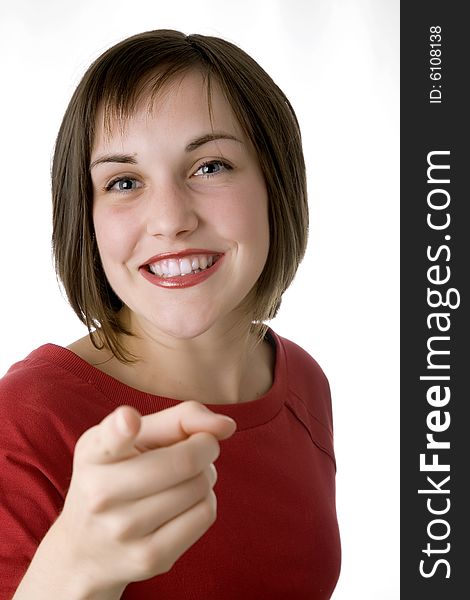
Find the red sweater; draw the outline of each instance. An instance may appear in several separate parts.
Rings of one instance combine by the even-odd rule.
[[[211,410],[232,416],[237,423],[237,430],[232,437],[221,442],[221,453],[217,461],[218,480],[214,488],[218,501],[218,515],[215,523],[175,564],[169,572],[143,582],[129,584],[121,598],[128,600],[244,600],[265,599],[327,600],[333,592],[340,570],[340,544],[335,507],[335,467],[332,440],[332,415],[328,382],[317,363],[302,348],[270,331],[269,335],[276,348],[275,378],[272,388],[263,397],[247,403],[224,405],[207,405]],[[49,344],[34,351],[24,360],[12,366],[0,382],[0,600],[10,600],[30,562],[39,543],[61,510],[70,480],[74,445],[81,434],[123,403],[132,406],[144,415],[176,405],[181,401],[147,394],[127,386],[93,367],[65,348]]]

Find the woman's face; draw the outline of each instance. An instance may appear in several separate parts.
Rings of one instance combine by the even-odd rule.
[[[265,184],[254,149],[244,135],[228,103],[217,85],[212,86],[212,124],[209,116],[206,91],[200,73],[192,72],[166,87],[159,95],[150,112],[145,98],[130,119],[114,125],[109,134],[103,131],[103,118],[100,113],[91,162],[91,173],[94,193],[93,216],[96,239],[105,273],[113,289],[123,302],[133,330],[146,331],[152,338],[164,335],[180,338],[193,338],[216,326],[228,327],[233,320],[234,310],[253,287],[265,265],[269,244],[268,202]]]

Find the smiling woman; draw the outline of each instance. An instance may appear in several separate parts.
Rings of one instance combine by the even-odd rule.
[[[56,268],[72,307],[90,333],[65,348],[46,343],[12,368],[0,382],[1,468],[5,488],[12,492],[1,505],[0,565],[7,576],[6,598],[41,600],[55,595],[65,598],[145,598],[225,600],[260,598],[330,599],[339,574],[340,548],[335,508],[335,466],[329,384],[317,363],[297,345],[275,334],[265,322],[274,316],[305,252],[308,228],[305,171],[298,123],[289,101],[262,68],[236,46],[218,38],[161,30],[133,36],[105,52],[87,71],[68,106],[57,140],[53,166],[53,244]],[[218,458],[219,483],[213,463]]]
[[[150,339],[154,364],[161,365],[168,380],[174,367],[154,352],[172,342],[167,338],[208,340],[214,333],[233,330],[237,322],[251,314],[242,303],[259,278],[266,263],[269,247],[268,205],[266,187],[256,153],[237,121],[219,86],[213,81],[210,98],[210,114],[204,80],[199,71],[190,71],[165,84],[164,95],[143,97],[125,121],[110,122],[105,132],[103,110],[98,113],[95,138],[92,150],[93,222],[99,255],[108,282],[123,304],[119,317],[126,320],[128,332],[139,332],[142,339]],[[143,342],[130,338],[121,343],[128,348],[132,345],[132,354],[147,355],[141,348]],[[197,273],[192,273],[191,261],[197,261]],[[158,392],[158,382],[149,391]]]
[[[178,88],[191,78],[199,77],[201,82],[186,102],[186,120],[191,119],[193,105],[200,110],[205,103],[199,130],[192,124],[197,140],[187,134],[183,140],[190,159],[195,151],[216,135],[213,109],[223,107],[222,95],[226,104],[221,123],[227,123],[229,138],[244,139],[259,166],[269,199],[268,214],[270,231],[275,233],[275,242],[269,245],[267,261],[261,275],[245,301],[246,313],[259,340],[266,331],[265,321],[275,316],[283,293],[291,283],[306,248],[308,220],[305,168],[297,120],[288,99],[256,62],[233,45],[218,38],[197,35],[176,37],[172,31],[161,30],[158,42],[151,32],[130,38],[108,50],[88,71],[79,85],[66,112],[57,141],[53,167],[54,228],[53,240],[57,271],[75,311],[90,330],[97,330],[92,338],[97,346],[103,343],[122,359],[133,359],[119,337],[127,332],[118,311],[122,303],[100,270],[101,262],[96,260],[97,249],[90,215],[92,202],[90,168],[95,160],[109,160],[109,154],[119,155],[120,160],[136,160],[133,152],[103,150],[104,154],[92,156],[98,136],[103,143],[117,131],[125,130],[130,118],[135,119],[140,110],[141,130],[150,116],[156,114],[159,105],[170,114],[169,97],[178,98]],[[180,105],[185,103],[180,92]],[[171,123],[178,120],[171,114]],[[167,127],[167,137],[173,134]]]

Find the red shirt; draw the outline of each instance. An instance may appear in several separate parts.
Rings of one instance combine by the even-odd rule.
[[[211,410],[231,416],[237,423],[237,430],[232,437],[221,442],[221,453],[217,461],[218,479],[214,489],[218,503],[216,523],[175,564],[169,572],[143,582],[129,584],[121,597],[126,600],[233,600],[270,599],[325,600],[330,598],[339,576],[340,562],[340,543],[335,506],[335,467],[332,438],[332,414],[328,382],[318,364],[300,347],[269,330],[268,337],[277,349],[273,387],[263,396],[253,401],[239,404],[206,404]],[[133,406],[142,414],[148,414],[176,405],[181,401],[151,395],[131,388],[93,367],[65,348],[49,344],[36,349],[24,360],[14,365],[0,381],[0,600],[10,600],[43,537],[62,509],[70,481],[74,446],[80,435],[122,404]]]

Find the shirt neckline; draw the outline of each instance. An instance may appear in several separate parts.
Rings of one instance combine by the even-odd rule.
[[[95,388],[115,406],[126,404],[134,407],[142,414],[148,414],[180,404],[181,400],[150,394],[136,389],[103,372],[83,359],[67,348],[49,342],[36,350],[28,358],[38,358],[54,364],[67,371]],[[267,333],[268,340],[274,342],[276,352],[273,383],[270,389],[262,396],[254,400],[237,404],[217,404],[203,403],[214,412],[231,416],[237,423],[237,431],[259,426],[271,420],[278,414],[285,402],[287,384],[285,351],[281,339],[272,329],[268,328]]]

